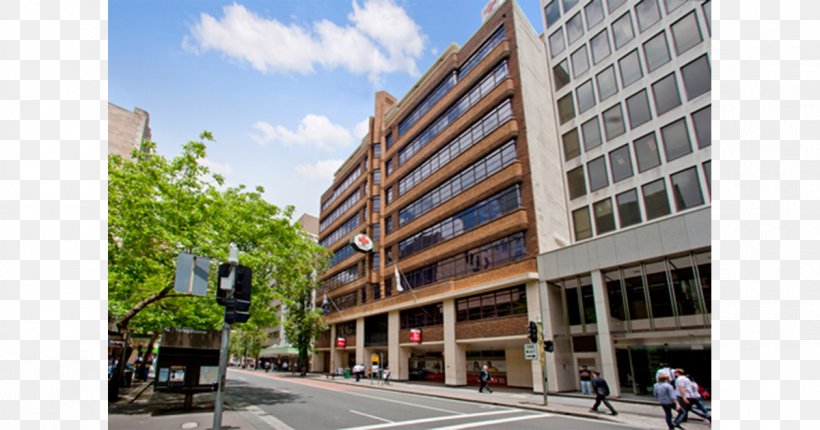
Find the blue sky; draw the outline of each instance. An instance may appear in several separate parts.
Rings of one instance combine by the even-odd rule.
[[[334,171],[360,142],[365,119],[372,114],[375,91],[383,90],[401,98],[451,42],[462,44],[481,26],[480,11],[487,1],[317,0],[307,1],[109,0],[109,101],[130,110],[137,106],[149,112],[153,138],[158,144],[160,153],[171,156],[178,153],[183,143],[196,138],[202,130],[212,130],[218,142],[210,145],[207,161],[213,170],[226,176],[229,185],[264,186],[266,200],[282,207],[289,204],[296,206],[296,217],[305,212],[318,216],[320,195],[330,185]],[[538,33],[542,32],[538,0],[521,0],[519,4]]]

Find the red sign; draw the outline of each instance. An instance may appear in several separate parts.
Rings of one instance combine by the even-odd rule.
[[[363,253],[368,253],[372,251],[373,247],[373,243],[371,239],[367,235],[360,233],[351,238],[350,242],[356,251]]]
[[[410,332],[410,340],[411,342],[420,343],[422,342],[422,334],[420,329],[411,329]]]
[[[344,338],[337,338],[336,345],[336,346],[340,348],[344,348],[346,345],[346,339]]]

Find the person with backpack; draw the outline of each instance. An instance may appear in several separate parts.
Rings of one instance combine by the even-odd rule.
[[[672,430],[676,427],[679,427],[679,419],[681,419],[683,412],[677,399],[674,388],[669,383],[669,377],[665,374],[660,374],[658,377],[658,381],[654,384],[653,389],[654,395],[663,409],[668,429]],[[672,409],[678,411],[678,415],[673,421],[672,416]]]
[[[603,379],[597,371],[592,371],[593,376],[591,382],[593,393],[597,396],[593,406],[590,410],[590,412],[598,412],[599,405],[603,402],[610,410],[613,416],[618,415],[618,413],[607,399],[607,397],[611,392],[605,379]]]

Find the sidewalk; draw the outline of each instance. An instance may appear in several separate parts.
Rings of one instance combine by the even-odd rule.
[[[530,390],[504,387],[493,388],[493,393],[478,393],[476,386],[454,387],[424,383],[391,381],[387,385],[364,379],[357,383],[354,378],[346,379],[342,377],[330,378],[323,374],[308,374],[308,378],[348,385],[359,385],[372,388],[467,401],[539,411],[618,423],[635,427],[649,429],[665,429],[665,424],[661,407],[639,399],[629,399],[625,401],[610,400],[620,415],[612,416],[604,405],[599,406],[599,413],[588,412],[594,401],[594,397],[575,395],[559,395],[549,394],[547,407],[543,406],[543,395],[534,393]],[[706,430],[710,428],[709,423],[690,413],[690,419],[685,425],[686,429]],[[292,375],[277,372],[268,374],[277,377],[288,378]],[[239,370],[251,373],[265,373],[251,370]]]

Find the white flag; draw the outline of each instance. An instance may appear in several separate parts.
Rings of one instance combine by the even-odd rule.
[[[402,286],[400,275],[398,270],[397,265],[394,265],[394,269],[396,281],[396,289],[398,292],[402,292],[404,290]]]

